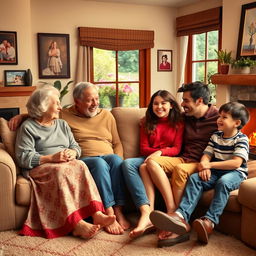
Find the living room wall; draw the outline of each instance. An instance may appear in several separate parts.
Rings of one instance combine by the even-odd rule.
[[[160,88],[173,91],[177,68],[176,65],[176,49],[175,22],[177,9],[162,7],[127,4],[98,2],[79,0],[9,0],[8,3],[1,3],[1,9],[12,7],[12,16],[19,16],[15,21],[10,19],[10,13],[1,14],[0,20],[1,24],[5,24],[2,30],[11,31],[17,31],[18,43],[18,53],[19,57],[18,64],[14,66],[0,65],[0,81],[3,80],[3,70],[10,69],[32,69],[34,84],[39,80],[38,75],[37,38],[37,33],[64,33],[70,35],[70,55],[71,79],[74,79],[78,40],[77,39],[77,27],[83,26],[113,28],[155,30],[155,46],[151,51],[151,75],[152,93]],[[173,50],[173,72],[157,72],[157,49],[169,49]],[[70,103],[72,100],[70,95],[64,97],[64,104]],[[29,47],[23,47],[24,43]],[[46,81],[53,81],[48,79]]]
[[[128,4],[96,2],[81,0],[9,0],[1,3],[1,14],[0,18],[1,30],[6,31],[17,31],[18,47],[18,65],[0,65],[0,82],[3,86],[3,70],[21,70],[30,68],[32,70],[34,85],[39,80],[38,76],[37,33],[64,33],[70,35],[71,71],[71,78],[63,81],[65,82],[74,78],[77,53],[77,27],[85,26],[115,28],[155,30],[155,46],[151,51],[151,75],[152,93],[160,88],[169,90],[175,94],[174,88],[177,80],[178,68],[178,59],[179,61],[177,42],[175,34],[175,20],[177,15],[185,15],[191,13],[200,11],[222,5],[223,7],[223,21],[222,48],[234,51],[234,57],[236,52],[241,10],[241,5],[251,2],[250,0],[217,0],[211,0],[199,1],[198,3],[177,9],[171,8],[151,6]],[[173,72],[157,72],[157,49],[169,49],[173,50]],[[72,99],[70,94],[64,98],[64,104],[70,103]],[[2,11],[5,10],[11,10],[11,15],[9,11]],[[48,79],[44,81],[53,81]]]

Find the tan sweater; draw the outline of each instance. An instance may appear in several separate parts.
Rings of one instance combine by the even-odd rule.
[[[123,158],[123,149],[118,133],[115,119],[109,111],[104,109],[100,109],[99,113],[95,116],[91,118],[84,117],[75,109],[75,105],[71,107],[66,109],[61,110],[61,118],[65,120],[70,126],[75,138],[82,150],[81,157],[90,156],[97,156],[116,153],[116,154]]]

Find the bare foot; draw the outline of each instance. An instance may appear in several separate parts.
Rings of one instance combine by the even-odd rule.
[[[116,219],[116,216],[114,215],[108,215],[101,213],[103,212],[98,211],[92,215],[93,219],[95,225],[100,225],[102,227],[108,226],[114,223]]]
[[[89,223],[84,221],[85,220],[80,220],[75,227],[73,231],[73,234],[74,236],[78,236],[84,238],[89,238],[95,235],[100,228],[100,225],[96,225],[92,224]]]
[[[135,238],[141,236],[145,231],[150,230],[154,227],[151,222],[149,218],[149,214],[145,214],[141,215],[140,219],[139,219],[137,227],[130,232],[129,235],[130,238]]]
[[[123,229],[117,221],[116,221],[112,224],[104,227],[104,228],[108,233],[116,235],[119,235],[124,233],[124,230]]]
[[[115,208],[114,206],[114,212],[116,216],[117,222],[119,223],[123,230],[126,230],[130,228],[130,224],[128,220],[125,217],[121,210],[121,207],[120,206],[116,206]]]

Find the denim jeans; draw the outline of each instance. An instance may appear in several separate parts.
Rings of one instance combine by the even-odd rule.
[[[116,205],[125,205],[125,200],[124,183],[122,171],[122,164],[123,160],[119,156],[115,154],[108,154],[110,155],[88,157],[80,158],[88,167],[93,177],[100,194],[102,200],[105,207],[106,208]]]
[[[140,165],[144,162],[145,158],[143,157],[139,157],[137,158],[129,158],[123,161],[123,162],[122,166],[124,179],[126,183],[128,189],[134,202],[136,207],[138,208],[141,206],[146,204],[149,205],[149,201],[146,194],[145,188],[139,173],[139,169]]]
[[[198,202],[201,197],[203,192],[215,188],[215,193],[209,208],[205,215],[205,217],[212,221],[213,223],[218,224],[219,222],[219,217],[222,213],[227,203],[229,197],[229,193],[235,189],[239,188],[240,184],[245,178],[241,172],[234,170],[230,170],[226,171],[222,170],[211,169],[211,176],[209,181],[204,181],[199,177],[198,173],[195,173],[190,176],[183,196],[181,202],[177,211],[181,213],[187,222],[189,221],[190,217],[194,210]]]

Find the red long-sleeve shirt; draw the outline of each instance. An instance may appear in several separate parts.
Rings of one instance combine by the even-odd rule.
[[[161,150],[162,152],[162,156],[175,156],[179,154],[181,149],[183,138],[184,124],[180,122],[178,129],[171,127],[168,122],[168,118],[161,118],[156,126],[156,128],[151,134],[147,134],[145,130],[144,125],[141,125],[140,130],[140,154],[143,156],[148,156],[156,151]]]

